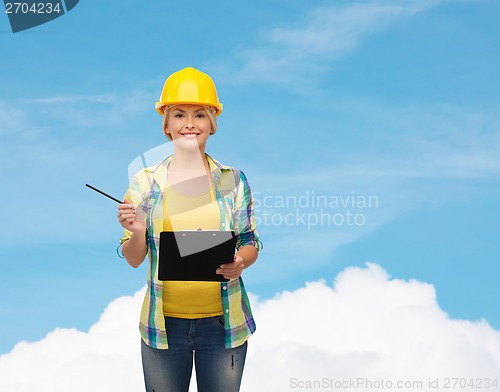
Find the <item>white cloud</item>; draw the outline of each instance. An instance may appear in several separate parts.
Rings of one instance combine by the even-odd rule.
[[[365,119],[365,121],[356,121],[356,133],[361,140],[371,137],[378,140],[377,149],[372,151],[360,148],[349,151],[336,151],[344,162],[369,162],[368,166],[362,164],[358,171],[368,176],[414,179],[429,178],[454,179],[472,179],[491,178],[500,174],[500,163],[496,158],[500,143],[500,118],[496,115],[498,108],[494,106],[478,109],[450,103],[427,105],[414,105],[398,106],[369,102],[357,101],[348,103],[335,103],[337,110],[344,110],[351,116]]]
[[[278,27],[261,32],[261,43],[256,47],[238,52],[239,62],[235,65],[220,63],[216,68],[225,75],[223,79],[234,83],[261,82],[278,84],[292,88],[303,89],[310,85],[312,78],[328,70],[330,62],[346,54],[355,48],[363,38],[373,33],[384,29],[396,20],[425,11],[441,3],[444,0],[392,0],[378,1],[374,0],[339,6],[328,6],[312,9],[303,20],[307,21],[300,26],[292,28]],[[307,75],[307,83],[303,84],[296,82]]]
[[[90,95],[86,96],[82,95],[80,96],[72,95],[60,96],[56,96],[45,98],[37,98],[32,100],[33,103],[45,104],[60,103],[79,104],[88,102],[89,103],[112,104],[116,102],[119,98],[114,94],[106,93],[101,95]]]
[[[255,376],[269,368],[278,376],[270,380],[269,390],[285,390],[284,383],[294,377],[302,380],[328,378],[340,379],[365,378],[372,380],[426,380],[431,377],[494,377],[500,370],[500,332],[493,329],[484,321],[474,322],[452,319],[438,306],[433,286],[422,282],[391,279],[384,270],[370,263],[366,269],[354,268],[345,269],[337,278],[333,288],[322,282],[314,282],[294,292],[285,292],[273,300],[260,302],[256,310],[260,321],[258,338],[253,345],[250,373]],[[269,363],[283,363],[280,367],[268,367]],[[276,333],[278,325],[284,326]],[[264,352],[269,359],[264,361]]]
[[[74,136],[82,132],[82,128],[95,127],[104,127],[113,128],[126,126],[130,121],[149,111],[154,112],[153,98],[150,94],[142,90],[135,89],[130,91],[122,92],[108,92],[98,95],[77,96],[69,95],[37,98],[14,101],[0,100],[0,137],[13,136],[12,141],[22,141],[38,143],[46,140],[67,138],[69,128]],[[123,133],[123,127],[119,130]]]
[[[300,383],[359,380],[367,382],[422,382],[422,390],[442,390],[446,377],[459,377],[465,380],[498,379],[500,372],[500,332],[491,328],[485,320],[475,322],[450,318],[437,304],[434,287],[428,283],[393,279],[379,266],[369,263],[366,268],[349,268],[340,273],[332,286],[323,281],[312,282],[294,292],[284,292],[269,301],[253,298],[254,310],[258,325],[257,333],[251,338],[242,391],[271,391],[312,390],[298,387]],[[137,327],[138,312],[144,289],[130,297],[122,297],[111,303],[96,324],[87,332],[57,329],[39,342],[18,344],[13,351],[0,357],[0,390],[7,392],[37,391],[42,392],[121,390],[125,392],[143,390]],[[441,388],[428,389],[428,379],[439,380]],[[471,391],[477,389],[467,386],[460,391]],[[481,388],[486,391],[495,389]]]
[[[103,391],[107,390],[136,391],[141,390],[142,386],[140,358],[140,339],[137,334],[137,317],[141,300],[144,294],[144,289],[129,297],[121,297],[111,303],[104,312],[97,323],[86,333],[75,329],[56,329],[40,341],[32,343],[24,342],[18,343],[10,353],[0,357],[0,390],[7,392],[35,391],[39,392],[74,391]]]
[[[43,117],[47,117],[52,121],[61,122],[63,126],[80,127],[112,127],[125,126],[131,120],[150,111],[153,113],[154,108],[153,103],[155,98],[150,93],[137,89],[127,91],[118,91],[110,92],[94,95],[65,95],[32,99],[27,102],[39,110],[43,111]]]
[[[34,123],[27,112],[21,108],[4,100],[0,100],[0,136],[2,139],[4,147],[7,140],[14,139],[25,141],[30,141],[37,137],[40,131],[39,127]]]

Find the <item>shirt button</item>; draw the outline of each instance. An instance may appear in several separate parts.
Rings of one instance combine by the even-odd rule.
[[[225,286],[223,286],[223,290],[227,290],[227,287]]]
[[[228,313],[229,313],[229,309],[226,309],[225,312]]]

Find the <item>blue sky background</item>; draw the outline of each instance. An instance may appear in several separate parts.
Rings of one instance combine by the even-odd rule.
[[[116,204],[83,187],[88,182],[120,198],[127,188],[129,163],[137,156],[165,142],[154,106],[167,75],[186,66],[195,66],[214,77],[224,109],[217,134],[209,141],[207,151],[219,161],[244,170],[260,203],[256,216],[273,215],[277,221],[287,214],[321,214],[318,208],[279,207],[279,198],[307,195],[377,197],[377,207],[348,209],[365,217],[363,226],[325,224],[306,227],[299,220],[289,224],[261,224],[258,228],[265,246],[257,264],[245,272],[246,287],[264,299],[301,286],[308,280],[333,279],[344,267],[376,262],[396,278],[421,280],[435,285],[439,304],[451,317],[472,320],[483,318],[499,330],[498,299],[499,252],[500,134],[499,127],[500,55],[499,2],[495,0],[348,1],[288,1],[236,3],[222,0],[215,5],[199,1],[184,3],[122,1],[118,4],[95,1],[84,1],[60,19],[27,31],[12,35],[6,14],[0,15],[0,134],[3,223],[0,227],[0,308],[2,312],[0,353],[8,352],[20,340],[38,340],[57,327],[75,327],[84,331],[94,323],[111,299],[133,293],[146,283],[146,265],[134,270],[115,255],[121,229],[116,220]],[[347,209],[327,207],[324,213],[345,214]]]

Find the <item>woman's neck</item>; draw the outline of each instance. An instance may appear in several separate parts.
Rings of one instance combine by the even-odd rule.
[[[195,150],[175,149],[169,167],[169,172],[176,174],[176,177],[192,178],[196,177],[205,176],[210,172],[209,165],[203,150]]]
[[[205,155],[204,151],[198,150],[192,152],[178,149],[174,150],[174,154],[168,168],[168,183],[177,193],[182,194],[188,197],[194,197],[206,193],[210,188],[212,184],[209,165]]]

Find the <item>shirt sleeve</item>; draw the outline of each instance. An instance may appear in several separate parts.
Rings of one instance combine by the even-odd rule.
[[[238,236],[236,246],[238,250],[241,246],[250,245],[254,246],[257,250],[261,250],[263,246],[258,234],[254,215],[254,201],[248,181],[244,173],[240,171],[240,180],[238,185],[236,194],[233,218],[233,226],[235,231]]]

